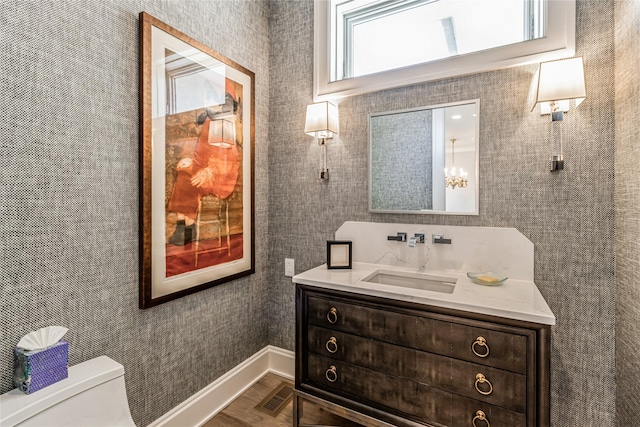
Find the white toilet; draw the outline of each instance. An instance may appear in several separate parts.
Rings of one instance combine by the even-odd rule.
[[[123,366],[105,355],[68,368],[70,369],[68,378],[31,394],[27,395],[16,389],[0,396],[0,426],[5,427],[19,426],[24,427],[114,427],[135,426],[129,410],[125,386]]]

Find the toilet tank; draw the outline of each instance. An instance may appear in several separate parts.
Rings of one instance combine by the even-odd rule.
[[[24,427],[82,427],[91,426],[100,427],[134,426],[129,410],[125,386],[123,366],[106,356],[102,356],[68,368],[70,369],[68,378],[29,395],[15,389],[0,396],[0,426],[5,427],[17,426]]]

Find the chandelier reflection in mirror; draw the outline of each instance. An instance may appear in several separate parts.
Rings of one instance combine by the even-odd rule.
[[[461,167],[459,170],[459,175],[456,175],[456,171],[454,154],[454,146],[457,139],[452,137],[451,141],[452,145],[452,159],[451,163],[452,167],[449,171],[446,167],[444,170],[445,178],[445,187],[450,187],[454,189],[458,187],[463,188],[468,185],[467,174]]]

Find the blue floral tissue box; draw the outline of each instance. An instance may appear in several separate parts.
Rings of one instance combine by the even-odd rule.
[[[61,340],[57,343],[44,349],[28,351],[17,347],[14,350],[14,385],[26,394],[32,393],[68,377],[68,342]]]

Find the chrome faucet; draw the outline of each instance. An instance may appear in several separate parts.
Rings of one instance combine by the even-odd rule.
[[[419,243],[424,244],[425,242],[425,235],[422,233],[416,233],[414,236],[409,239],[409,244],[408,242],[409,247],[415,247],[416,243]]]
[[[407,233],[405,232],[398,232],[396,236],[387,236],[387,240],[392,241],[406,242],[407,240]]]

